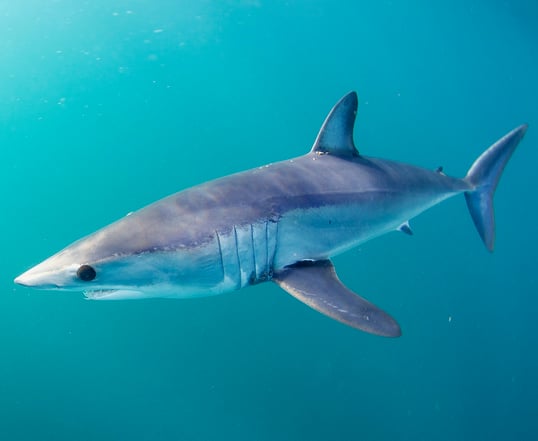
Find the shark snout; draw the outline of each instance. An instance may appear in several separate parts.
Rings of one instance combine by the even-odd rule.
[[[34,267],[15,278],[14,282],[22,286],[35,288],[42,289],[56,289],[60,287],[50,280],[50,274],[44,273],[36,267]]]
[[[59,289],[67,289],[73,282],[74,276],[77,266],[75,265],[66,265],[54,256],[46,260],[31,268],[14,279],[15,283],[26,287],[30,287],[38,289],[50,290]]]
[[[14,283],[24,286],[31,286],[28,282],[27,278],[25,277],[24,273],[18,276],[14,279]]]

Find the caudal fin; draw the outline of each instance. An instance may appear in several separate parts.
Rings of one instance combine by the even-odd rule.
[[[471,215],[478,232],[489,251],[493,251],[495,238],[495,224],[493,202],[494,193],[503,171],[512,154],[523,137],[527,129],[527,125],[525,124],[513,130],[500,139],[485,151],[473,164],[466,175],[465,179],[474,189],[465,192],[466,201]]]

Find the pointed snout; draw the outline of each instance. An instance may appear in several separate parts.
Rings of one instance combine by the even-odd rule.
[[[18,276],[14,279],[14,283],[24,286],[30,286],[27,281],[24,273]]]
[[[47,259],[23,273],[14,279],[14,282],[22,286],[45,290],[66,289],[72,284],[78,266],[75,264],[70,264],[66,265],[61,255],[56,255]]]
[[[55,289],[59,286],[51,282],[50,277],[50,273],[44,272],[40,270],[38,265],[25,272],[14,279],[14,283],[18,284],[22,286],[35,288],[40,289]]]

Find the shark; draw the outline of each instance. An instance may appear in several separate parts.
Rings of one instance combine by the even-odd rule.
[[[331,258],[378,236],[394,231],[413,234],[408,221],[451,196],[463,194],[476,229],[488,250],[493,251],[495,238],[493,196],[503,170],[527,130],[527,124],[520,125],[495,142],[478,157],[463,178],[447,176],[441,168],[432,170],[394,161],[365,156],[355,147],[353,131],[358,107],[357,92],[350,92],[338,101],[325,119],[312,147],[306,155],[230,175],[189,188],[159,200],[77,241],[15,278],[16,284],[39,289],[83,292],[87,299],[112,300],[154,298],[182,298],[220,294],[271,281],[312,309],[349,326],[378,336],[395,337],[401,336],[401,328],[393,317],[344,285],[338,277]]]

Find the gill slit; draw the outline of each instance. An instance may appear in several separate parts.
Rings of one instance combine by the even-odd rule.
[[[256,280],[258,277],[257,270],[256,255],[254,239],[254,229],[253,224],[250,224],[251,238],[251,244],[253,263],[253,269],[255,276]]]
[[[237,289],[240,289],[242,285],[241,267],[241,263],[239,253],[239,248],[237,230],[235,225],[234,224],[233,229],[235,244],[236,256],[237,260],[238,272],[238,276]]]
[[[270,268],[268,268],[268,274],[272,274],[272,273],[274,266],[274,260],[276,255],[277,249],[278,240],[279,228],[279,222],[275,221],[274,243],[274,247],[272,256],[271,261]]]
[[[269,240],[268,225],[269,221],[267,219],[265,222],[265,262],[266,268],[264,268],[264,272],[269,275],[269,266],[270,268],[269,259]]]
[[[215,230],[215,233],[217,241],[220,259],[223,276],[223,279],[226,275],[225,274],[224,260],[223,256],[221,243],[220,238],[218,231]]]

